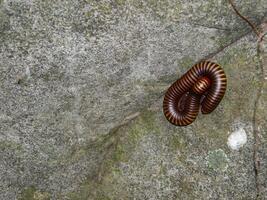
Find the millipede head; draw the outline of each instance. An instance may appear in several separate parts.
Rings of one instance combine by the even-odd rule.
[[[193,85],[192,90],[193,93],[200,95],[204,94],[209,89],[211,85],[211,80],[207,77],[201,77],[201,78],[197,80],[197,82]]]

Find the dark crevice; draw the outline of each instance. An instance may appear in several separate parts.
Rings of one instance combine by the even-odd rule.
[[[264,52],[261,48],[261,44],[262,45],[264,41],[262,40],[260,41],[258,41],[257,52],[258,63],[260,72],[259,76],[260,84],[257,91],[256,96],[256,98],[254,104],[253,116],[252,121],[253,130],[254,140],[253,154],[254,166],[255,180],[256,188],[257,194],[256,192],[257,198],[257,199],[261,197],[260,196],[261,193],[259,180],[260,164],[259,150],[260,144],[260,140],[257,120],[257,116],[258,108],[261,96],[262,96],[264,81],[264,64],[262,58],[262,54],[263,56]]]
[[[257,54],[259,69],[259,76],[260,84],[258,88],[257,89],[256,95],[256,99],[254,103],[253,115],[252,120],[253,133],[254,137],[253,156],[254,171],[255,179],[256,195],[256,199],[260,199],[261,193],[260,185],[259,180],[260,164],[259,149],[260,145],[259,130],[258,131],[257,113],[260,99],[263,91],[264,79],[264,64],[262,58],[262,54],[263,56],[264,52],[261,47],[263,46],[264,40],[264,34],[265,36],[264,30],[260,31],[259,31],[258,27],[263,25],[265,16],[265,14],[260,25],[256,25],[251,22],[248,18],[242,15],[236,7],[232,0],[228,0],[231,6],[237,15],[249,25],[253,31],[257,36],[258,39],[257,44]]]
[[[229,2],[234,11],[235,11],[236,15],[237,15],[249,25],[257,36],[259,37],[259,32],[257,28],[257,26],[255,26],[255,24],[251,22],[248,18],[241,14],[237,8],[236,7],[232,0],[229,0]]]
[[[214,57],[218,54],[222,52],[227,48],[236,43],[240,40],[242,39],[251,33],[253,31],[249,31],[245,32],[244,34],[242,34],[238,37],[232,41],[230,42],[226,45],[220,48],[216,51],[207,55],[208,56],[203,57],[199,62],[203,60],[208,60]]]

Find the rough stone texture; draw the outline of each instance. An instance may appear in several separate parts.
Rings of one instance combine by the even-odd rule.
[[[0,0],[0,140],[0,199],[8,200],[19,199],[75,199],[246,199],[267,198],[267,154],[266,90],[267,42],[263,41],[258,52],[256,38],[247,25],[234,14],[227,1],[215,0],[200,0],[196,1],[178,0],[112,0],[81,0],[77,1],[67,0]],[[192,125],[182,128],[173,126],[166,121],[162,113],[162,97],[168,86],[198,61],[204,58],[209,58],[221,64],[225,70],[228,78],[228,90],[222,102],[211,115],[200,115]],[[247,1],[235,1],[238,8],[256,24],[261,24],[266,16],[267,0]],[[237,151],[230,150],[227,144],[229,134],[241,128],[247,133],[248,142]],[[257,150],[260,160],[260,169],[257,177],[254,170],[254,145],[257,135],[260,141]],[[256,181],[260,190],[257,192]]]
[[[266,34],[263,40],[263,41],[259,46],[258,51],[259,49],[259,57],[260,63],[262,67],[260,72],[261,84],[259,88],[258,89],[258,101],[254,102],[257,108],[255,111],[254,120],[255,133],[257,134],[258,140],[258,159],[260,163],[260,168],[258,177],[259,189],[259,193],[263,200],[267,198],[267,163],[267,117],[266,119],[267,113],[267,58],[267,36]],[[266,33],[267,30],[267,23],[265,23],[263,28]]]

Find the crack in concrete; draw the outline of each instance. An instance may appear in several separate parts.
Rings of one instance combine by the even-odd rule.
[[[98,169],[97,175],[96,176],[96,180],[94,180],[98,183],[101,183],[103,177],[106,161],[113,153],[116,149],[120,141],[120,136],[121,135],[117,134],[120,129],[121,128],[125,126],[135,119],[140,115],[140,112],[136,112],[134,113],[129,115],[124,118],[120,124],[110,130],[108,134],[104,137],[104,139],[94,145],[105,144],[105,148],[103,150],[104,152],[102,160]]]
[[[200,61],[212,59],[214,57],[225,50],[227,48],[231,46],[239,41],[248,35],[251,34],[252,31],[248,31],[238,37],[236,38],[232,41],[226,45],[220,48],[216,51],[212,53],[209,54],[200,60],[199,59],[199,63]]]
[[[265,27],[266,30],[263,29],[261,33],[259,34],[263,36],[258,40],[257,49],[257,56],[259,63],[259,68],[260,72],[259,76],[260,84],[257,91],[256,98],[254,105],[253,116],[252,124],[253,124],[254,145],[253,153],[254,167],[255,179],[257,195],[256,198],[259,199],[261,198],[261,189],[259,179],[260,167],[260,163],[259,148],[261,144],[260,137],[259,138],[260,133],[257,120],[257,116],[259,104],[260,100],[262,96],[264,83],[265,79],[265,68],[267,68],[267,60],[264,59],[266,53],[263,46],[266,41],[264,41],[264,35],[266,35],[267,29],[266,23],[262,23],[262,27]]]
[[[202,24],[192,23],[192,25],[205,28],[212,29],[220,30],[221,31],[231,32],[234,31],[228,28],[224,28],[215,26],[211,26]]]
[[[263,70],[263,63],[261,57],[261,53],[262,53],[259,47],[258,46],[257,55],[259,62],[259,66],[262,73],[261,72],[260,79],[261,80],[256,95],[256,99],[254,103],[253,116],[252,121],[254,140],[253,154],[254,166],[255,179],[256,189],[256,198],[259,198],[260,196],[261,191],[260,190],[259,178],[260,162],[259,154],[258,154],[260,143],[259,132],[257,122],[257,112],[260,99],[262,95],[261,96],[262,93],[264,81]]]
[[[261,25],[259,26],[263,29],[260,32],[258,29],[259,25],[256,25],[250,21],[247,17],[243,16],[236,7],[232,0],[228,0],[231,6],[234,10],[236,14],[237,15],[249,25],[257,36],[258,39],[257,44],[257,56],[259,63],[260,72],[259,76],[260,84],[257,91],[256,95],[256,99],[254,103],[253,116],[252,121],[254,140],[253,153],[254,173],[255,179],[256,195],[256,199],[259,199],[261,195],[261,189],[259,181],[260,163],[259,149],[260,145],[260,140],[259,135],[260,133],[258,129],[257,116],[257,112],[261,96],[262,96],[264,81],[265,80],[264,73],[264,64],[265,64],[263,60],[264,50],[263,45],[264,47],[264,37],[266,33],[267,29],[267,25],[263,22],[264,18],[264,16]]]
[[[221,31],[229,32],[233,32],[236,31],[229,28],[226,28],[213,25],[208,25],[195,22],[178,22],[181,23],[188,24],[188,25],[196,27],[201,27],[209,29],[215,29]]]
[[[242,15],[236,7],[232,0],[228,0],[231,6],[234,10],[236,14],[250,26],[255,34],[256,34],[258,39],[257,44],[257,56],[259,63],[260,72],[259,76],[260,84],[257,91],[256,98],[254,105],[252,122],[254,139],[253,156],[254,170],[256,193],[256,199],[259,199],[261,195],[261,190],[259,181],[260,163],[259,150],[260,142],[258,126],[257,119],[257,112],[261,96],[262,96],[263,89],[265,77],[264,76],[264,65],[266,64],[263,60],[264,50],[263,45],[264,47],[264,37],[267,31],[267,25],[263,21],[265,17],[265,14],[261,22],[260,26],[262,29],[260,32],[258,29],[259,26],[253,23],[246,17]]]

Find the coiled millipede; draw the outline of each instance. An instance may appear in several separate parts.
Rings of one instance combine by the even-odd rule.
[[[180,126],[185,126],[191,124],[196,118],[198,114],[200,106],[201,104],[201,113],[206,114],[211,113],[218,105],[223,97],[225,93],[227,82],[226,76],[222,68],[218,64],[208,61],[202,61],[196,64],[179,79],[170,86],[165,95],[163,103],[163,111],[165,116],[169,122],[175,125]]]

